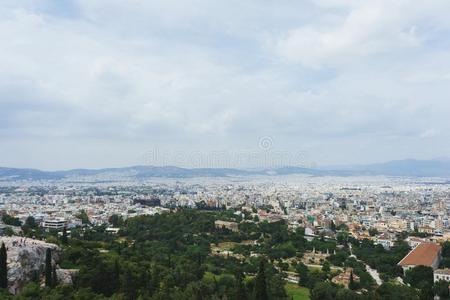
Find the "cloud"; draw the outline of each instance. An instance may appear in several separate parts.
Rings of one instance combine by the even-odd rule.
[[[183,151],[257,148],[259,136],[272,136],[276,142],[275,149],[309,151],[318,163],[347,163],[422,156],[447,156],[450,108],[446,96],[449,90],[446,78],[450,71],[449,44],[450,22],[446,16],[447,1],[325,1],[307,1],[271,3],[267,1],[229,1],[221,3],[206,1],[66,1],[56,4],[52,1],[23,1],[3,3],[0,7],[0,37],[4,42],[0,47],[0,141],[9,145],[0,149],[0,165],[25,165],[24,156],[29,167],[58,168],[143,163],[138,159],[150,148],[156,145]],[[46,149],[33,161],[33,150],[39,143]],[[107,148],[113,149],[110,159],[103,155]],[[56,162],[51,162],[56,153],[62,157]],[[425,151],[431,143],[435,152]],[[362,154],[353,154],[357,148]]]

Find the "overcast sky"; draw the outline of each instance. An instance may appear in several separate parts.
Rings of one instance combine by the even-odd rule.
[[[202,158],[217,152],[228,157],[255,153],[293,155],[297,162],[320,165],[366,163],[408,158],[426,159],[450,155],[450,0],[406,0],[386,1],[368,0],[252,1],[248,0],[204,1],[157,0],[0,1],[0,166],[52,169],[108,167],[141,164],[178,164],[184,166],[212,166]],[[259,165],[244,159],[243,167]],[[165,153],[163,158],[154,158],[154,152]],[[193,153],[197,155],[193,162],[186,160]],[[223,164],[234,167],[235,161]]]

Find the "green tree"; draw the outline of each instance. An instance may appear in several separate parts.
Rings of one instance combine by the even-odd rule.
[[[370,228],[369,230],[369,234],[370,236],[374,236],[378,234],[379,233],[377,229],[375,228]]]
[[[330,283],[328,282],[320,282],[315,285],[315,286],[311,291],[311,300],[334,300],[336,296],[337,290],[337,288]]]
[[[433,284],[433,270],[431,267],[423,266],[417,266],[412,269],[406,271],[405,276],[405,282],[409,284],[414,287],[419,288],[419,285],[423,285],[422,281],[428,283],[431,287]]]
[[[327,261],[325,261],[322,266],[322,271],[326,273],[330,272],[331,268],[330,267],[330,263]]]
[[[123,222],[123,218],[120,216],[116,214],[114,214],[109,217],[108,222],[114,227],[118,227],[122,226]]]
[[[13,229],[9,226],[5,227],[3,232],[5,236],[13,236],[15,233]]]
[[[21,226],[22,224],[22,222],[17,218],[11,216],[7,214],[5,214],[2,216],[2,220],[4,224],[14,226]]]
[[[244,283],[244,277],[243,273],[239,270],[237,270],[235,275],[236,281],[236,287],[235,296],[235,300],[246,300],[248,299],[246,289]]]
[[[7,251],[4,243],[2,241],[2,244],[0,250],[0,288],[7,288],[7,281],[8,283],[7,274]]]
[[[54,286],[53,285],[52,274],[52,258],[51,249],[49,248],[48,247],[46,251],[45,266],[45,286],[50,287]]]
[[[297,265],[296,270],[298,274],[299,278],[299,285],[304,286],[305,286],[308,284],[309,278],[309,270],[307,266],[303,263],[301,263]]]
[[[342,288],[337,291],[335,300],[355,300],[360,298],[360,296],[355,292],[351,290]]]
[[[400,300],[419,300],[418,294],[414,288],[409,287],[405,285],[400,285],[389,283],[383,283],[376,291],[377,299],[384,300],[393,300],[391,299]]]
[[[357,286],[354,280],[353,270],[351,270],[350,273],[349,283],[348,287],[350,290],[354,290],[357,289]]]
[[[259,267],[259,269],[255,279],[255,295],[256,299],[261,300],[268,300],[267,286],[265,270],[265,264],[264,260],[261,260]]]
[[[67,231],[66,226],[64,226],[61,238],[61,242],[63,245],[67,245],[68,241]]]
[[[433,292],[433,285],[428,282],[424,281],[423,281],[419,283],[418,288],[419,292],[419,296],[420,300],[433,300],[434,293]]]
[[[82,210],[75,216],[82,221],[82,224],[90,224],[89,218],[85,210]]]
[[[447,281],[441,280],[437,282],[436,282],[433,287],[434,294],[440,297],[440,299],[445,300],[450,298],[449,288],[449,284]]]
[[[30,228],[34,229],[38,227],[38,225],[34,217],[32,216],[28,216],[25,222],[25,225],[29,227]]]

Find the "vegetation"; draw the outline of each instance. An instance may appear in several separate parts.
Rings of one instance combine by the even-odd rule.
[[[22,222],[17,218],[11,216],[7,214],[4,214],[2,217],[2,222],[7,225],[14,226],[21,226],[22,224]]]
[[[285,285],[287,296],[294,300],[305,300],[310,299],[310,294],[308,289],[303,287],[298,286],[297,284],[289,283]]]
[[[375,245],[370,240],[356,241],[350,237],[344,226],[338,226],[338,241],[329,241],[320,236],[309,242],[304,237],[304,229],[289,230],[285,222],[254,222],[251,215],[237,215],[231,210],[204,211],[184,209],[178,211],[150,216],[139,216],[125,220],[118,216],[111,217],[109,222],[120,229],[118,235],[107,233],[106,225],[96,226],[89,224],[71,230],[69,237],[65,228],[60,236],[56,231],[44,232],[33,224],[32,218],[24,223],[30,230],[27,234],[39,235],[61,245],[64,253],[60,267],[80,269],[72,287],[57,283],[55,269],[52,265],[51,250],[47,250],[45,269],[45,287],[40,287],[36,282],[29,283],[18,296],[12,296],[0,290],[0,299],[145,299],[154,300],[203,299],[276,300],[331,299],[373,300],[396,299],[429,299],[435,294],[445,298],[447,294],[443,283],[433,284],[429,269],[418,267],[406,273],[405,280],[410,286],[385,283],[378,288],[366,270],[363,261],[379,271],[385,278],[390,279],[404,275],[396,264],[410,248],[404,242],[398,242],[390,251]],[[304,253],[313,250],[332,253],[318,268],[306,265],[301,259]],[[348,289],[330,280],[339,273],[334,266],[352,269]],[[219,219],[239,223],[239,231],[235,232],[224,228],[216,228],[214,222]],[[286,283],[285,278],[287,270],[297,272],[299,279],[298,284]],[[3,256],[0,250],[0,281],[3,270]],[[348,243],[352,243],[352,251],[358,258],[351,257]]]
[[[51,287],[53,286],[52,273],[52,260],[51,249],[49,248],[48,247],[46,251],[45,264],[45,286],[47,287]]]
[[[6,288],[7,286],[7,253],[6,248],[4,243],[2,243],[0,250],[0,288]]]

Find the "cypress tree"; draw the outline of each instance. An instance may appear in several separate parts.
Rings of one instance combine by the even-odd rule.
[[[2,245],[0,249],[0,288],[7,288],[7,253],[6,248],[4,243],[2,241]]]
[[[261,300],[268,300],[267,287],[265,271],[265,264],[264,260],[261,260],[258,272],[256,277],[255,284],[255,293],[256,299]]]
[[[51,249],[49,248],[48,247],[46,251],[45,270],[45,286],[50,287],[52,287],[52,264]]]
[[[248,299],[247,294],[244,283],[243,278],[244,280],[244,276],[240,270],[238,270],[235,275],[236,279],[236,284],[237,284],[236,288],[235,297],[236,300],[246,300]]]
[[[353,270],[351,270],[350,275],[348,287],[349,289],[353,290],[355,289],[355,285],[353,275]]]

